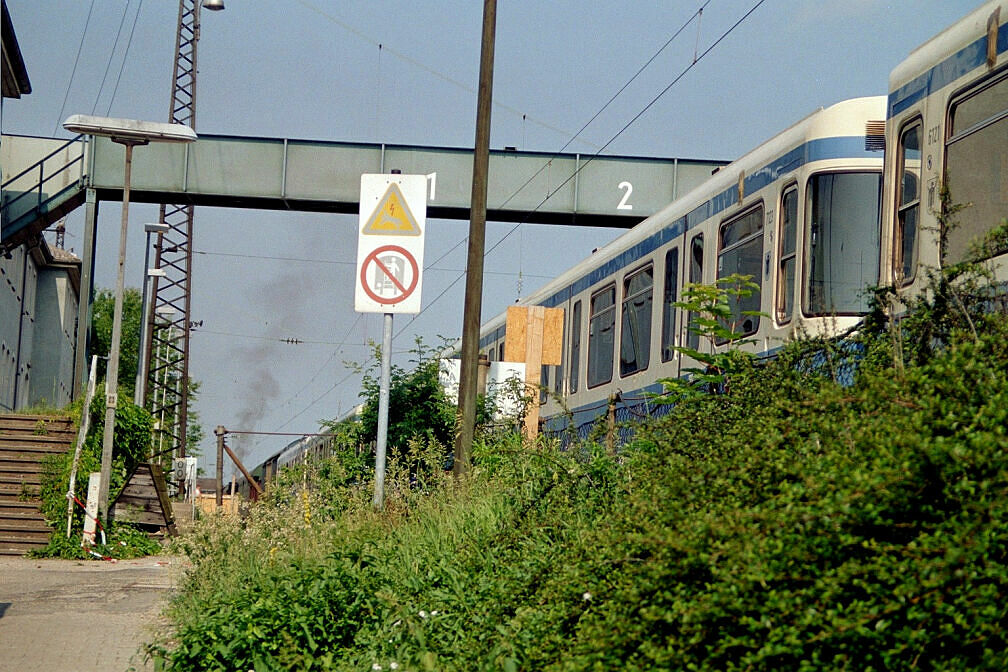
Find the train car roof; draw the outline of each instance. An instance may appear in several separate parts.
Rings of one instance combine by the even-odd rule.
[[[591,272],[603,268],[637,246],[667,230],[670,238],[682,234],[673,227],[699,208],[708,206],[709,217],[737,205],[737,191],[740,175],[746,179],[746,193],[754,192],[767,182],[806,163],[826,158],[873,155],[864,148],[865,124],[867,120],[882,120],[885,113],[885,96],[875,96],[842,101],[827,108],[820,108],[735,161],[723,167],[708,180],[603,247],[518,303],[522,305],[559,305],[558,294],[568,289],[590,282]],[[507,316],[505,311],[484,323],[483,335],[504,325]]]
[[[917,48],[903,61],[892,70],[889,79],[889,98],[887,112],[889,117],[895,116],[917,101],[938,90],[984,63],[986,59],[987,41],[987,23],[990,16],[1000,8],[1000,24],[998,36],[998,53],[1008,52],[1008,0],[995,0],[983,4]]]

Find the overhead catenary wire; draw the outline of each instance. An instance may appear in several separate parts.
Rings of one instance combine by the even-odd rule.
[[[214,256],[233,258],[278,261],[319,264],[356,267],[357,261],[330,260],[314,258],[292,257],[238,253],[233,253],[204,250],[193,250],[193,255]],[[459,242],[430,265],[425,264],[424,271],[433,271],[459,273],[464,273],[464,269],[438,267],[437,264],[458,247],[460,243]],[[519,273],[503,271],[488,271],[486,275],[515,276]],[[548,279],[554,277],[553,275],[524,273],[524,277],[528,277]]]
[[[708,54],[761,6],[766,0],[759,0],[756,4],[751,8],[706,49],[698,55],[694,56],[692,62],[677,75],[664,89],[655,96],[599,149],[594,155],[590,155],[586,161],[578,165],[577,169],[557,186],[531,210],[527,214],[523,220],[514,225],[498,242],[484,252],[485,257],[507,239],[516,231],[555,194],[569,183],[610,145],[617,139],[634,123],[642,116]],[[404,329],[417,319],[463,277],[464,273],[452,282],[447,289],[440,294],[411,319]],[[402,329],[396,335],[402,334]]]
[[[280,343],[291,345],[331,345],[341,347],[347,347],[346,343],[289,336],[290,337],[264,336],[253,334],[241,333],[207,329],[199,329],[194,331],[194,335],[199,335],[206,334],[265,341]],[[357,346],[353,347],[364,347],[363,345]]]
[[[595,154],[591,155],[585,162],[578,165],[574,172],[558,185],[530,211],[525,220],[540,208],[561,189],[569,183],[607,148],[638,120],[666,94],[709,53],[760,7],[767,0],[758,0],[755,5],[751,8],[698,56],[695,55],[693,61],[676,76],[664,89],[655,96],[599,149]],[[518,227],[516,226],[507,235],[511,234]]]
[[[335,349],[333,353],[323,366],[318,368],[315,373],[306,385],[301,387],[295,395],[287,401],[285,405],[292,403],[299,397],[303,390],[311,386],[318,377],[322,371],[326,369],[339,352],[340,353],[351,333],[363,316],[363,313],[358,313],[356,318],[347,331],[342,340],[342,344]],[[357,372],[351,371],[338,381],[332,386],[314,399],[308,405],[285,422],[277,427],[277,430],[282,429],[287,426],[310,409],[323,398],[340,386]],[[260,443],[258,442],[249,448],[251,449],[257,447]]]
[[[83,47],[94,8],[95,0],[91,0],[85,24],[81,34],[81,38],[69,80],[67,84],[65,95],[53,131],[53,136],[57,135],[60,129],[70,92],[76,73]]]
[[[103,91],[112,65],[129,9],[130,0],[126,1],[116,34],[111,46],[109,55],[103,75],[97,91],[95,95],[95,100],[90,114],[95,114],[97,109],[100,98]]]
[[[552,160],[557,158],[631,85],[671,44],[692,22],[696,18],[702,14],[703,9],[714,0],[706,0],[702,6],[653,54],[606,102],[582,127],[531,176],[506,199],[498,207],[502,209],[549,166]],[[604,147],[597,150],[600,152]],[[611,139],[607,145],[613,141]]]
[[[484,256],[489,254],[506,240],[517,230],[555,194],[572,180],[673,88],[687,74],[733,32],[763,4],[766,0],[758,0],[753,6],[718,37],[715,41],[699,54],[695,53],[692,61],[638,112],[628,121],[593,154],[584,162],[579,164],[574,172],[548,194],[514,226],[493,245],[484,252]],[[589,126],[635,78],[696,18],[701,16],[703,8],[708,6],[712,0],[707,0],[690,18],[649,60],[585,125],[579,133]],[[449,291],[466,275],[464,271],[439,294],[416,314],[395,334],[396,338]],[[348,380],[356,372],[350,372],[330,388],[314,400],[304,409],[281,426],[282,428],[304,413],[322,398]],[[467,240],[467,235],[441,257],[438,262]],[[504,205],[515,197],[529,183],[525,183],[505,201]],[[299,0],[300,3],[324,15],[326,14],[303,0]],[[345,28],[356,34],[355,30],[333,18]],[[573,138],[559,150],[558,154],[568,147]],[[541,172],[549,164],[547,159]],[[417,63],[421,67],[427,68]]]
[[[587,121],[577,133],[582,133],[643,71],[685,29],[698,13],[694,13],[656,53],[605,103],[601,109]],[[543,164],[538,171],[517,189],[498,207],[502,208],[516,196],[557,157],[572,143],[576,136],[574,136],[547,160]],[[399,337],[416,319],[454,287],[464,276],[464,272],[454,280],[395,334]],[[538,210],[549,197],[541,202],[520,222],[512,227],[507,233],[492,246],[484,252],[484,257],[488,255],[517,230],[527,221],[531,214]],[[450,249],[449,253],[466,241],[468,237],[464,237]],[[711,0],[707,0],[699,11],[708,5]],[[563,183],[570,182],[571,177]],[[606,144],[611,144],[614,138]]]
[[[312,3],[305,0],[297,0],[299,4],[321,16],[362,40],[379,48],[379,59],[382,52],[387,52],[399,59],[450,84],[474,95],[477,91],[471,86],[433,68],[420,61],[373,38]],[[532,117],[514,107],[495,100],[492,105],[509,112],[519,117],[524,121],[528,120],[545,129],[563,136],[570,136],[569,132]],[[598,146],[582,137],[581,141],[593,147]]]
[[[117,78],[110,97],[108,106],[106,110],[106,115],[110,114],[127,61],[137,23],[144,0],[140,0],[138,4],[137,9],[129,35]]]

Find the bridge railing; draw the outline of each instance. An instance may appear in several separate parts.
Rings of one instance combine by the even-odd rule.
[[[9,249],[20,242],[30,225],[37,222],[51,223],[65,212],[64,206],[69,198],[77,194],[81,189],[85,172],[85,159],[87,152],[87,141],[85,136],[78,136],[53,149],[41,159],[3,182],[0,188],[0,206],[2,210],[2,234],[0,238],[0,248]]]

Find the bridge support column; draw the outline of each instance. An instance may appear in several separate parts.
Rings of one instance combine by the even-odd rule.
[[[96,241],[98,208],[97,192],[93,189],[87,189],[86,194],[83,251],[77,323],[77,335],[75,347],[75,358],[73,399],[78,398],[87,382],[87,367],[90,329],[94,291],[95,239]]]

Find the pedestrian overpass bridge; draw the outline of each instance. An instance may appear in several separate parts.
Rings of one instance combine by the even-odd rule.
[[[357,214],[361,174],[398,170],[404,174],[422,174],[428,176],[428,218],[469,219],[473,157],[470,149],[233,136],[202,134],[193,144],[153,143],[134,151],[130,187],[130,202],[143,202]],[[508,148],[490,151],[487,220],[629,228],[704,181],[723,161],[530,152]],[[86,201],[122,201],[125,149],[107,138],[81,136],[70,141],[4,134],[0,148],[2,173],[2,223],[0,253],[27,241]]]

